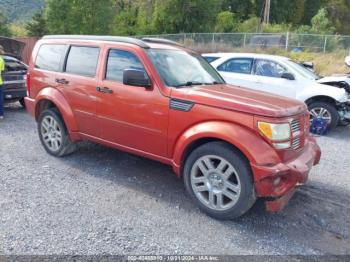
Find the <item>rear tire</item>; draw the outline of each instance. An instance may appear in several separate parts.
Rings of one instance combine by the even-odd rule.
[[[241,216],[251,208],[256,199],[252,174],[249,164],[239,151],[224,142],[210,142],[199,147],[190,154],[185,163],[184,170],[184,180],[186,188],[188,192],[198,205],[200,209],[210,216],[219,220],[233,219]]]
[[[24,98],[20,98],[22,99],[19,99],[19,102],[23,108],[26,108]]]
[[[335,106],[329,103],[325,102],[312,102],[308,107],[309,110],[311,114],[311,120],[315,117],[320,117],[329,120],[329,125],[330,129],[333,129],[338,125],[340,120],[340,116]]]
[[[46,151],[51,155],[58,157],[62,157],[68,155],[72,153],[76,150],[76,145],[71,141],[67,130],[63,120],[58,110],[54,108],[44,110],[40,115],[38,122],[38,131],[40,140]]]

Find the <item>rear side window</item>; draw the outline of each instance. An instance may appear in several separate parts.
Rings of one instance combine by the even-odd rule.
[[[45,44],[47,45],[42,45],[39,50],[38,53],[35,64],[35,68],[51,71],[60,71],[61,63],[62,59],[64,56],[66,52],[67,46],[65,45],[51,45]]]
[[[137,56],[132,53],[127,51],[111,49],[109,52],[107,66],[106,75],[106,79],[119,82],[123,82],[123,71],[126,69],[136,69],[140,70],[145,71],[143,66]]]
[[[204,56],[203,58],[209,63],[211,63],[217,60],[218,58],[219,60],[219,57],[209,56]]]
[[[71,46],[67,60],[65,72],[84,76],[93,77],[96,75],[96,70],[98,61],[99,53],[99,48],[95,47],[93,47]]]
[[[247,74],[251,74],[252,67],[253,63],[253,59],[247,58],[234,58],[236,59],[231,59],[224,63],[218,67],[218,71],[228,72],[235,73]]]

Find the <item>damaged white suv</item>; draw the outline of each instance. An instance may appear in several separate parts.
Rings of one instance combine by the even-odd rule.
[[[345,86],[340,86],[320,84],[320,80],[318,76],[298,63],[291,60],[285,57],[259,54],[237,53],[217,53],[213,54],[202,54],[221,75],[225,79],[227,83],[248,88],[264,91],[296,99],[305,102],[308,107],[312,117],[320,117],[327,120],[332,128],[340,124],[346,124],[350,123],[350,90]]]

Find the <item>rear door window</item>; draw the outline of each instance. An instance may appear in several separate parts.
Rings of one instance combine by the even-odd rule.
[[[66,63],[65,72],[78,75],[90,77],[94,77],[96,74],[96,70],[98,62],[100,48],[96,47],[73,46],[71,46]]]
[[[109,52],[107,64],[106,75],[106,79],[119,82],[123,82],[123,73],[125,69],[136,69],[140,70],[145,71],[144,67],[141,62],[137,56],[130,52],[121,50],[111,49]]]
[[[61,71],[61,64],[66,53],[67,47],[66,45],[57,45],[45,44],[40,47],[40,48],[37,55],[35,64],[35,68],[51,71]]]
[[[249,58],[234,58],[236,59],[231,59],[227,61],[218,67],[218,71],[235,73],[246,74],[251,74],[253,63],[253,59]]]

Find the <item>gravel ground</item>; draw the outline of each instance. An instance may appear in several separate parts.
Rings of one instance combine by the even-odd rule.
[[[350,254],[350,178],[348,171],[350,167],[350,128],[340,127],[328,136],[317,138],[323,151],[322,163],[312,171],[309,182],[298,190],[296,194],[284,211],[274,215],[266,213],[260,200],[244,217],[234,221],[217,221],[201,213],[185,192],[182,181],[173,174],[170,168],[159,163],[90,143],[81,143],[76,153],[68,157],[59,159],[49,156],[42,147],[38,138],[35,122],[16,103],[6,107],[6,119],[0,123],[0,254],[204,254],[341,254]]]

